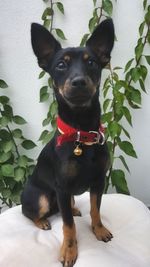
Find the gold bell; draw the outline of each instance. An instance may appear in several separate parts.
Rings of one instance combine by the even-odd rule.
[[[82,150],[79,146],[78,144],[77,146],[74,150],[74,154],[77,156],[80,156],[82,154]]]

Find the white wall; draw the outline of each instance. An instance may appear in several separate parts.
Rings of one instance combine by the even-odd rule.
[[[24,128],[27,137],[32,139],[37,140],[42,130],[42,120],[46,117],[47,105],[39,103],[39,90],[43,83],[43,80],[37,80],[40,70],[37,64],[31,48],[30,39],[30,26],[31,22],[41,22],[41,15],[45,7],[43,0],[28,0],[24,1],[16,0],[6,0],[0,2],[0,78],[5,80],[9,85],[9,95],[11,98],[15,113],[23,116],[29,122]],[[133,128],[130,129],[132,140],[138,155],[138,159],[127,158],[131,171],[131,175],[127,177],[130,190],[132,195],[144,201],[145,203],[150,205],[150,126],[149,117],[150,119],[150,91],[149,87],[150,81],[149,76],[146,85],[148,94],[143,94],[142,109],[137,111],[132,111],[133,115]],[[118,42],[116,42],[112,55],[112,66],[118,65],[124,67],[125,63],[133,56],[135,44],[137,39],[138,28],[143,16],[142,0],[129,1],[131,0],[114,1],[114,9],[113,16]],[[65,14],[64,18],[60,13],[55,21],[56,26],[63,29],[68,39],[64,45],[78,45],[83,34],[88,31],[88,21],[92,14],[93,0],[64,0]],[[37,156],[41,148],[40,142],[36,152]]]

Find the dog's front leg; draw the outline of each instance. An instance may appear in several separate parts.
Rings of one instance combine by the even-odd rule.
[[[62,215],[63,223],[63,237],[64,235],[63,241],[62,248],[61,246],[60,260],[62,263],[64,267],[72,267],[74,264],[76,260],[77,256],[77,248],[76,231],[73,217],[71,205],[71,195],[68,195],[62,192],[59,192],[57,195],[59,206]]]
[[[91,208],[90,212],[92,223],[92,229],[98,240],[103,240],[101,241],[107,242],[111,240],[113,236],[112,235],[103,225],[101,220],[100,213],[100,208],[102,193],[99,192],[98,189],[91,188],[90,193],[90,200]]]

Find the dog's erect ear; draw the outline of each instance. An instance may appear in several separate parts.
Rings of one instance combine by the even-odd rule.
[[[87,40],[86,45],[87,47],[91,47],[90,48],[98,58],[99,61],[102,67],[106,66],[107,64],[110,60],[110,54],[113,47],[114,41],[114,28],[113,23],[111,19],[107,19],[100,23],[96,28],[89,39]]]
[[[36,23],[32,23],[31,28],[31,37],[32,47],[34,52],[38,59],[38,62],[39,66],[45,70],[47,70],[48,63],[56,52],[60,49],[61,49],[61,45],[60,44],[53,36],[48,30],[41,25]]]

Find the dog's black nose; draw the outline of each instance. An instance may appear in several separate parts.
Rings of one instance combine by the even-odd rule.
[[[86,85],[86,81],[84,77],[78,76],[79,77],[75,77],[72,81],[72,86],[75,87],[85,87]]]

